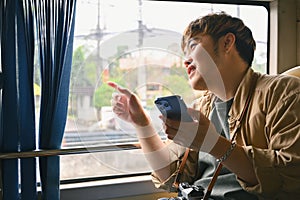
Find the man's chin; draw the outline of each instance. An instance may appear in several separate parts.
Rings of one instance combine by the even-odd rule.
[[[205,84],[201,83],[191,80],[189,80],[189,83],[191,87],[195,90],[207,90],[207,88]]]

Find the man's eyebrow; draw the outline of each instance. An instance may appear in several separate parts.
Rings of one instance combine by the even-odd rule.
[[[184,54],[186,50],[186,49],[194,39],[195,38],[190,38],[187,42],[184,49]]]
[[[192,41],[193,41],[197,38],[190,38],[188,41],[186,46],[188,47]]]
[[[193,37],[189,39],[186,46],[189,46],[191,42],[196,41],[200,41],[201,39],[201,37],[197,36],[198,37]]]
[[[192,37],[194,38],[190,38],[187,42],[185,46],[184,51],[183,53],[186,54],[186,51],[192,41],[199,40],[199,38],[197,37]]]

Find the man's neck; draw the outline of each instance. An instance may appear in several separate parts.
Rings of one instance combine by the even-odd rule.
[[[223,74],[223,80],[225,89],[225,93],[223,92],[218,92],[216,91],[215,95],[219,97],[222,101],[227,101],[231,99],[235,96],[237,90],[247,71],[249,69],[247,68],[238,68],[236,69],[232,69],[228,70],[228,72]]]

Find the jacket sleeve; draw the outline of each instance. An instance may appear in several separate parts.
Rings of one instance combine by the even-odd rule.
[[[251,186],[239,179],[240,184],[245,190],[262,195],[267,198],[277,196],[279,198],[287,199],[287,196],[281,197],[284,193],[289,194],[293,193],[300,196],[300,131],[300,98],[299,91],[294,91],[293,93],[277,101],[275,105],[269,104],[270,108],[266,116],[266,136],[268,139],[268,149],[262,149],[252,146],[246,146],[245,151],[251,160],[253,160],[253,164],[259,184],[257,185]]]

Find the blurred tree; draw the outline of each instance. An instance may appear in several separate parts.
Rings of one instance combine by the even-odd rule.
[[[101,109],[101,107],[106,106],[110,106],[111,104],[111,100],[112,94],[114,90],[114,89],[107,85],[108,84],[103,83],[100,87],[97,88],[94,94],[94,105],[97,109]]]
[[[254,57],[253,63],[252,64],[252,68],[256,71],[260,72],[261,73],[267,73],[266,68],[267,68],[266,65],[266,61],[264,61],[264,58],[268,57],[266,56],[266,52],[262,52],[257,56],[259,57]]]
[[[78,76],[78,75],[82,68],[84,64],[85,60],[84,50],[84,46],[79,46],[73,53],[72,67],[71,74],[71,85],[75,84],[76,85],[83,85],[84,81],[84,77],[82,76]]]

